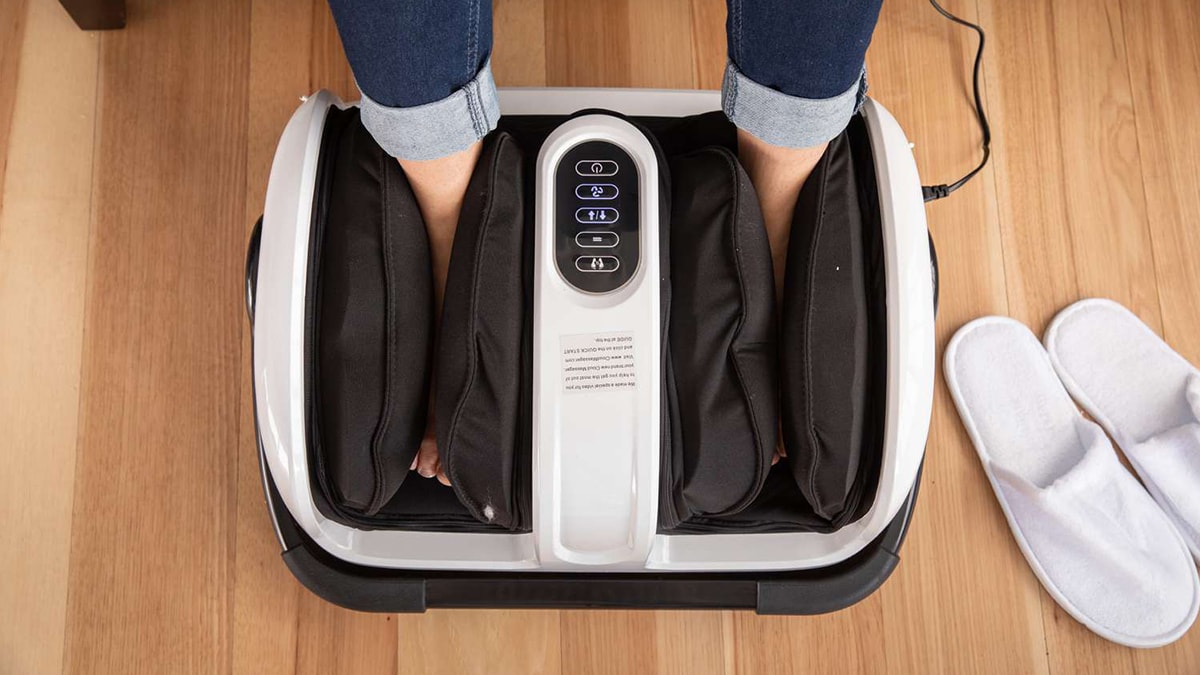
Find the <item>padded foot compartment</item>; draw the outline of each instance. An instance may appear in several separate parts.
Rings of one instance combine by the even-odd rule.
[[[733,152],[715,145],[672,159],[671,299],[667,396],[671,413],[669,460],[663,464],[671,499],[664,499],[661,526],[671,527],[694,516],[722,516],[738,513],[756,498],[766,479],[777,438],[778,412],[776,369],[775,299],[770,250],[755,192]]]
[[[307,391],[315,503],[327,518],[362,529],[523,532],[531,527],[530,353],[533,157],[562,117],[506,117],[486,142],[469,189],[454,243],[441,324],[434,317],[428,243],[419,210],[399,165],[375,145],[351,109],[329,111],[320,161],[309,273]],[[684,118],[636,119],[663,148],[671,176],[667,289],[664,433],[659,531],[694,534],[739,532],[832,531],[862,515],[872,502],[882,449],[885,352],[881,232],[867,131],[859,118],[832,144],[801,194],[792,231],[785,292],[777,305],[769,249],[754,189],[737,161],[734,129],[720,113]],[[432,413],[450,488],[408,472]],[[787,457],[772,465],[781,430]]]
[[[331,115],[326,126],[318,186],[313,267],[319,272],[309,296],[315,299],[312,315],[311,364],[317,384],[310,399],[315,425],[317,475],[331,510],[343,516],[359,518],[375,516],[390,501],[406,478],[424,431],[428,398],[426,393],[431,367],[432,323],[430,258],[426,230],[409,185],[397,163],[377,146],[359,122],[356,109]]]

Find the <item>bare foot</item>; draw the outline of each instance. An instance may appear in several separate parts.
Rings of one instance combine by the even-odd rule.
[[[467,187],[481,150],[481,143],[477,142],[466,150],[439,159],[423,161],[399,160],[416,198],[425,223],[429,239],[434,287],[434,316],[440,318],[453,242]],[[434,400],[433,391],[436,386],[436,376],[431,387],[429,411],[425,433],[411,468],[426,478],[436,477],[444,486],[450,483],[438,455],[434,417]]]
[[[742,130],[737,130],[739,158],[757,192],[771,249],[777,301],[782,297],[784,274],[792,218],[801,188],[824,153],[828,144],[805,148],[788,148],[769,144]]]
[[[763,216],[771,252],[777,304],[782,300],[788,245],[794,212],[801,189],[825,151],[827,144],[805,148],[789,148],[771,145],[738,128],[739,159],[756,189]],[[787,454],[780,433],[772,461],[772,466]]]

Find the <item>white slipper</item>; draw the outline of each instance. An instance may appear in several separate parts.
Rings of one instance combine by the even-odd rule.
[[[1193,623],[1200,608],[1200,581],[1183,539],[1133,476],[1123,468],[1103,431],[1080,414],[1055,374],[1043,346],[1025,326],[1008,318],[988,317],[967,324],[953,337],[944,354],[944,372],[949,388],[1017,542],[1040,582],[1065,611],[1097,634],[1116,643],[1134,647],[1157,647],[1179,639]]]
[[[1116,441],[1156,501],[1180,531],[1196,559],[1200,560],[1200,372],[1175,352],[1128,309],[1110,300],[1092,299],[1078,302],[1061,311],[1048,328],[1044,341],[1054,367],[1071,395]]]

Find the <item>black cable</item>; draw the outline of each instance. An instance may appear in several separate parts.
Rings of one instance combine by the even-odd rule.
[[[990,158],[991,131],[980,93],[980,80],[982,60],[985,44],[985,33],[981,26],[967,21],[950,13],[935,0],[929,0],[931,5],[944,17],[955,23],[973,30],[978,34],[979,40],[973,68],[973,89],[975,110],[982,137],[982,146],[983,156],[981,162],[972,171],[953,183],[921,187],[925,203],[946,197],[964,185],[977,175],[986,165]]]

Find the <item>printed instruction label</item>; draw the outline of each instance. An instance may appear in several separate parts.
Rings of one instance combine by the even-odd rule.
[[[562,376],[564,393],[590,393],[632,389],[636,388],[636,370],[634,364],[634,338],[632,332],[570,335],[561,337]]]

